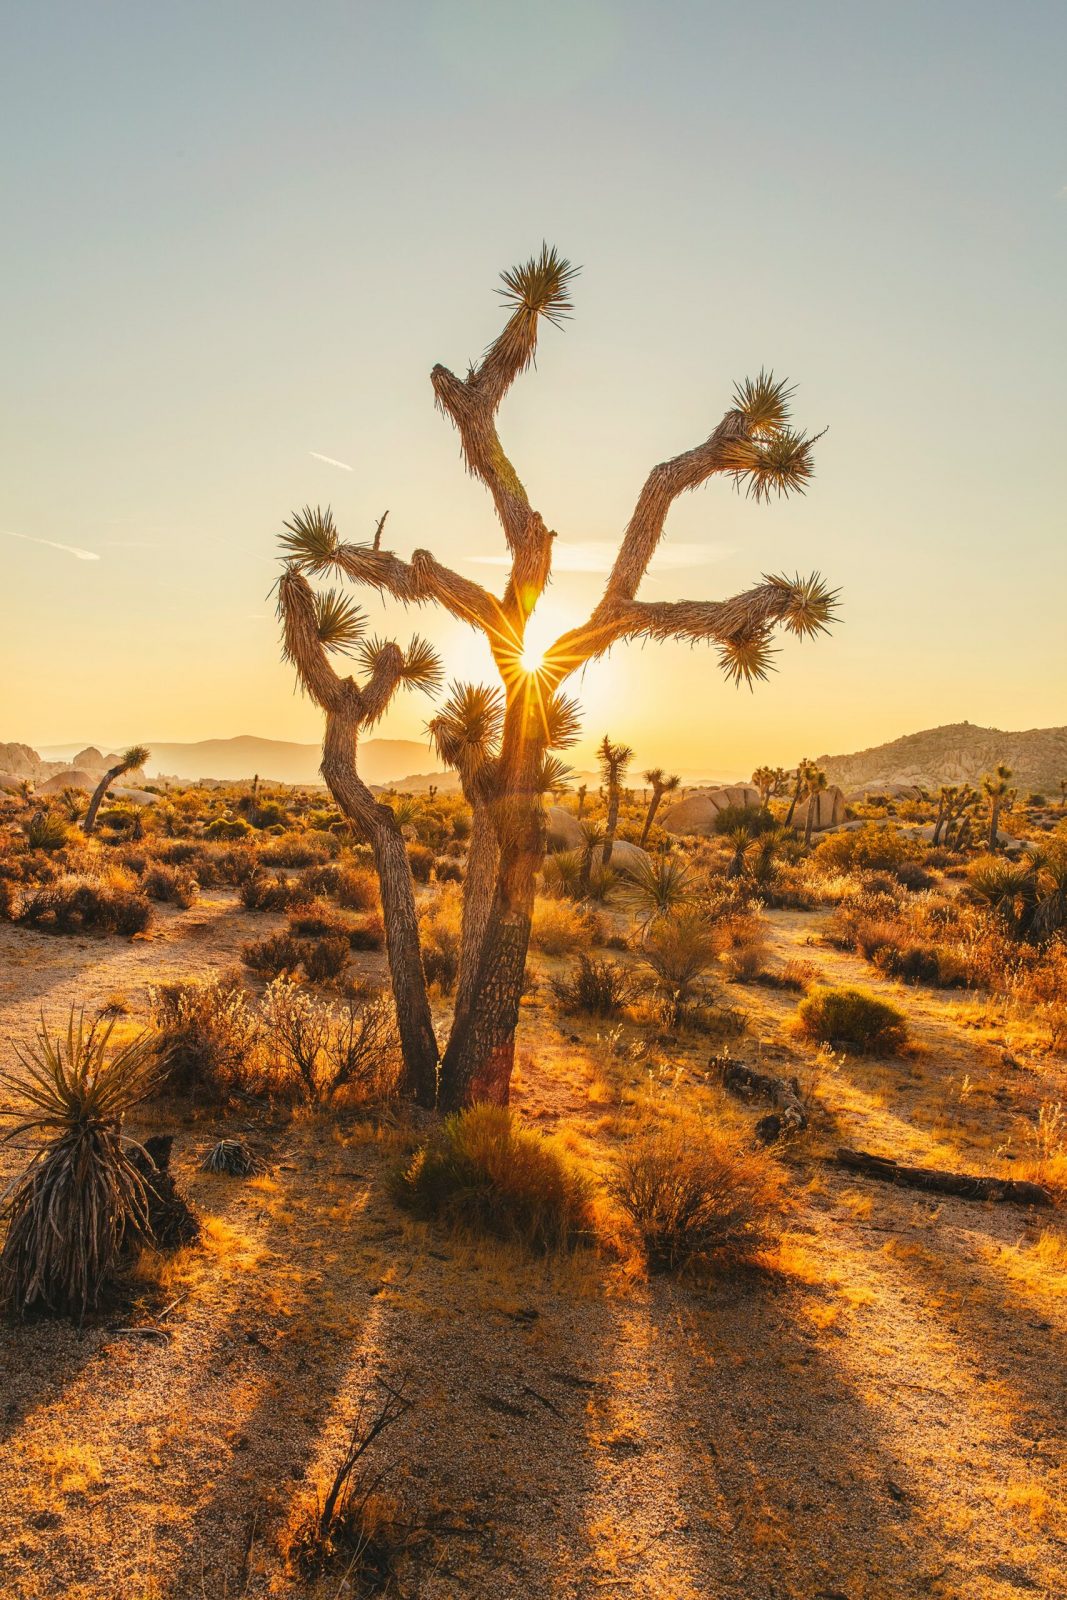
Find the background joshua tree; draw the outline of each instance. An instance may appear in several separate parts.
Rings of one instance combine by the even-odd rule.
[[[932,846],[937,847],[940,843],[942,832],[946,826],[951,823],[954,813],[954,808],[959,792],[958,786],[942,784],[939,789],[938,800],[938,807],[931,840]]]
[[[810,848],[817,808],[819,795],[827,789],[828,781],[826,773],[812,765],[808,767],[805,782],[807,805],[804,840],[805,846]]]
[[[355,753],[360,732],[380,720],[401,684],[431,690],[441,681],[441,666],[434,650],[416,636],[405,653],[395,643],[366,637],[366,618],[353,602],[332,590],[316,594],[296,565],[289,563],[279,584],[279,607],[284,629],[284,653],[297,669],[303,687],[326,714],[322,773],[341,811],[372,848],[381,891],[387,950],[408,1087],[420,1104],[434,1106],[436,1098],[438,1054],[423,971],[413,884],[401,825],[391,807],[378,800],[358,776]],[[291,541],[336,537],[330,517],[305,511],[288,525]],[[367,676],[362,685],[334,671],[329,652],[355,653]]]
[[[495,881],[472,976],[465,974],[441,1068],[439,1103],[446,1108],[482,1100],[507,1102],[537,875],[546,853],[546,826],[541,798],[547,757],[558,741],[558,729],[575,721],[558,703],[562,686],[571,675],[624,640],[678,640],[717,644],[721,668],[735,684],[762,679],[770,669],[772,631],[780,626],[803,638],[825,631],[832,618],[834,596],[819,577],[766,576],[746,592],[722,601],[648,602],[636,598],[676,497],[716,476],[727,477],[761,502],[803,488],[813,473],[813,440],[790,427],[790,389],[766,373],[738,385],[722,418],[704,441],[650,470],[600,599],[587,621],[561,635],[538,662],[525,654],[526,625],[550,578],[555,535],[536,511],[497,434],[496,415],[513,382],[534,361],[541,319],[558,326],[568,313],[575,268],[545,245],[538,256],[503,274],[503,297],[508,313],[504,329],[463,379],[439,365],[430,375],[437,403],[455,425],[468,469],[490,491],[512,566],[499,598],[419,549],[407,561],[386,549],[340,542],[331,518],[319,515],[291,525],[284,543],[288,578],[336,572],[402,602],[437,605],[485,634],[499,675],[503,706],[499,737],[483,775],[497,851]],[[347,735],[330,739],[323,771],[337,799],[356,786],[354,719]],[[283,581],[282,606],[302,590]],[[318,663],[312,630],[306,661]],[[292,652],[303,678],[306,653]]]
[[[982,788],[990,803],[987,845],[992,851],[997,845],[999,817],[1004,804],[1013,794],[1011,787],[1012,769],[1004,764],[998,764],[993,773],[985,775],[982,780]]]
[[[587,791],[587,785],[583,783],[577,787],[576,793],[578,802],[576,815],[579,819],[582,817]]]
[[[629,765],[633,758],[633,749],[626,745],[613,743],[609,736],[605,735],[597,748],[597,756],[607,794],[607,811],[602,862],[605,867],[609,865],[617,832],[622,786]]]
[[[642,775],[652,791],[640,839],[640,845],[644,848],[664,794],[673,792],[679,787],[680,777],[676,774],[666,775],[662,768],[647,769]]]
[[[782,767],[759,766],[752,774],[751,782],[759,790],[761,805],[765,810],[771,800],[784,790],[789,777]]]
[[[795,810],[801,796],[804,791],[808,774],[814,768],[810,758],[803,757],[799,763],[795,773],[794,787],[784,824],[785,828],[792,826]]]
[[[150,749],[143,745],[135,745],[126,750],[117,764],[112,767],[106,772],[92,795],[83,825],[84,834],[92,834],[95,830],[98,812],[111,786],[122,776],[143,766],[150,756]]]

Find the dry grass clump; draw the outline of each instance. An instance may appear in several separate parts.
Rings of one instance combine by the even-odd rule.
[[[619,963],[611,960],[599,960],[582,952],[568,975],[551,979],[551,988],[564,1011],[602,1017],[614,1017],[637,996],[638,986],[633,973]]]
[[[367,869],[342,867],[339,871],[333,893],[340,906],[349,909],[367,911],[380,911],[379,887],[375,875]]]
[[[266,1170],[265,1164],[256,1156],[242,1140],[233,1138],[222,1138],[207,1151],[200,1164],[202,1171],[236,1177],[248,1177],[262,1175]]]
[[[23,831],[28,849],[32,851],[38,850],[50,853],[63,848],[68,843],[70,832],[68,821],[58,812],[44,807],[37,809],[23,825]]]
[[[639,1234],[651,1270],[677,1271],[692,1267],[735,1264],[751,1260],[776,1240],[784,1208],[784,1183],[781,1170],[767,1152],[742,1146],[724,1129],[704,1124],[667,1126],[639,1134],[628,1143],[621,1158],[614,1192]]]
[[[65,1037],[52,1038],[44,1021],[33,1043],[15,1046],[21,1072],[0,1074],[0,1083],[12,1099],[0,1112],[11,1125],[6,1138],[30,1135],[41,1141],[29,1165],[5,1199],[7,1232],[0,1258],[0,1305],[19,1314],[38,1308],[80,1317],[95,1307],[115,1273],[124,1245],[151,1237],[148,1195],[143,1171],[152,1165],[135,1161],[136,1147],[121,1133],[125,1112],[151,1092],[159,1072],[151,1038],[145,1034],[112,1051],[109,1047],[115,1023],[85,1027],[83,1016],[72,1009]]]
[[[436,1220],[461,1231],[516,1241],[539,1253],[566,1249],[593,1232],[593,1186],[569,1155],[544,1136],[521,1126],[511,1109],[483,1104],[448,1117],[436,1138],[418,1150],[408,1166],[397,1177],[395,1189],[398,1202],[422,1220]]]
[[[905,1015],[891,1004],[866,990],[849,986],[813,985],[798,1007],[797,1026],[802,1034],[815,1041],[872,1053],[896,1053],[907,1044],[907,1025]]]
[[[337,840],[332,835],[316,832],[312,835],[295,832],[288,832],[273,837],[259,851],[259,860],[267,867],[302,868],[322,866],[334,858],[339,848]]]
[[[641,949],[642,958],[653,971],[657,987],[664,1002],[668,1021],[678,1021],[693,1001],[699,1001],[703,978],[717,962],[720,946],[716,930],[706,917],[695,911],[687,911],[678,916],[659,919],[651,925]]]
[[[1067,1203],[1067,1111],[1062,1102],[1045,1102],[1039,1109],[1036,1123],[1027,1126],[1024,1157],[1012,1167],[1012,1176],[1023,1177],[1037,1183],[1050,1192],[1059,1204]]]
[[[420,912],[419,923],[424,973],[428,984],[435,984],[443,995],[450,995],[455,988],[459,973],[462,930],[462,899],[460,893],[450,885],[442,887]]]
[[[140,889],[149,899],[176,905],[181,909],[188,909],[196,902],[199,892],[199,886],[196,878],[192,872],[179,866],[158,863],[147,867],[141,879]]]
[[[119,886],[105,878],[71,875],[35,888],[22,903],[17,921],[41,931],[59,934],[73,934],[89,932],[117,933],[129,936],[145,931],[151,922],[152,912],[148,899],[140,890]]]
[[[539,896],[535,899],[530,938],[530,947],[549,957],[559,957],[573,954],[594,944],[602,942],[603,928],[601,917],[587,909],[580,909],[569,900]]]

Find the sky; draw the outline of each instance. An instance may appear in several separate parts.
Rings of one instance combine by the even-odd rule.
[[[757,507],[719,479],[676,503],[644,593],[654,599],[726,597],[772,571],[819,571],[841,590],[841,621],[829,638],[783,643],[774,677],[751,692],[726,684],[708,647],[626,645],[574,683],[587,717],[579,761],[605,732],[634,746],[641,762],[727,774],[865,746],[961,719],[1011,729],[1067,723],[1062,413],[1067,214],[1067,7],[1056,3],[722,4],[715,0],[441,0],[63,4],[7,2],[0,59],[0,197],[4,218],[0,415],[0,739],[46,745],[255,735],[315,741],[321,720],[281,661],[272,601],[277,533],[294,507],[331,503],[344,538],[364,540],[388,507],[387,544],[404,557],[418,547],[490,586],[503,583],[502,540],[485,491],[465,474],[450,425],[434,408],[428,373],[438,360],[461,373],[499,331],[498,273],[550,241],[582,269],[566,329],[543,331],[537,364],[504,402],[499,430],[534,503],[557,534],[557,573],[534,626],[547,634],[587,613],[649,467],[705,439],[729,405],[734,382],[767,366],[796,384],[795,420],[825,433],[807,496]],[[368,598],[372,626],[437,640],[451,677],[492,676],[475,635],[427,610],[397,613]],[[381,727],[385,736],[421,738],[430,703],[407,694]]]

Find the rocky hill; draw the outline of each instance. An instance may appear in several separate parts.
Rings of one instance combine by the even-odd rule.
[[[202,778],[229,781],[249,780],[257,772],[264,780],[295,784],[319,784],[320,745],[246,736],[181,743],[146,740],[152,754],[145,770],[149,777],[168,776],[192,783]],[[101,772],[118,758],[102,754],[97,747],[76,745],[50,747],[41,753],[24,744],[0,744],[0,776],[27,777],[37,782],[73,768]],[[429,746],[408,740],[372,739],[359,743],[360,774],[372,785],[390,784],[422,770],[425,786],[442,780],[440,773],[425,774]]]
[[[825,770],[831,783],[839,784],[846,792],[892,783],[917,784],[929,788],[942,783],[977,782],[1000,761],[1013,768],[1015,785],[1023,792],[1036,791],[1058,797],[1060,780],[1067,777],[1067,727],[1008,732],[964,722],[918,732],[854,754],[818,757],[818,765]]]

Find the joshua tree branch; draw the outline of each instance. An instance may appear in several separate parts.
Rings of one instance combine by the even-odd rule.
[[[481,586],[443,566],[426,550],[416,550],[408,563],[393,554],[364,545],[340,544],[337,548],[333,563],[353,580],[373,588],[407,604],[439,603],[454,616],[480,629],[492,638],[501,628],[501,603]]]
[[[283,573],[279,585],[279,607],[284,633],[284,654],[296,667],[301,682],[309,694],[322,709],[329,712],[339,707],[344,693],[344,682],[333,668],[318,633],[318,622],[314,593],[303,574],[294,567],[288,566]]]
[[[373,724],[381,719],[403,679],[404,655],[399,646],[390,642],[382,651],[361,691],[362,703],[362,719],[365,725]]]

